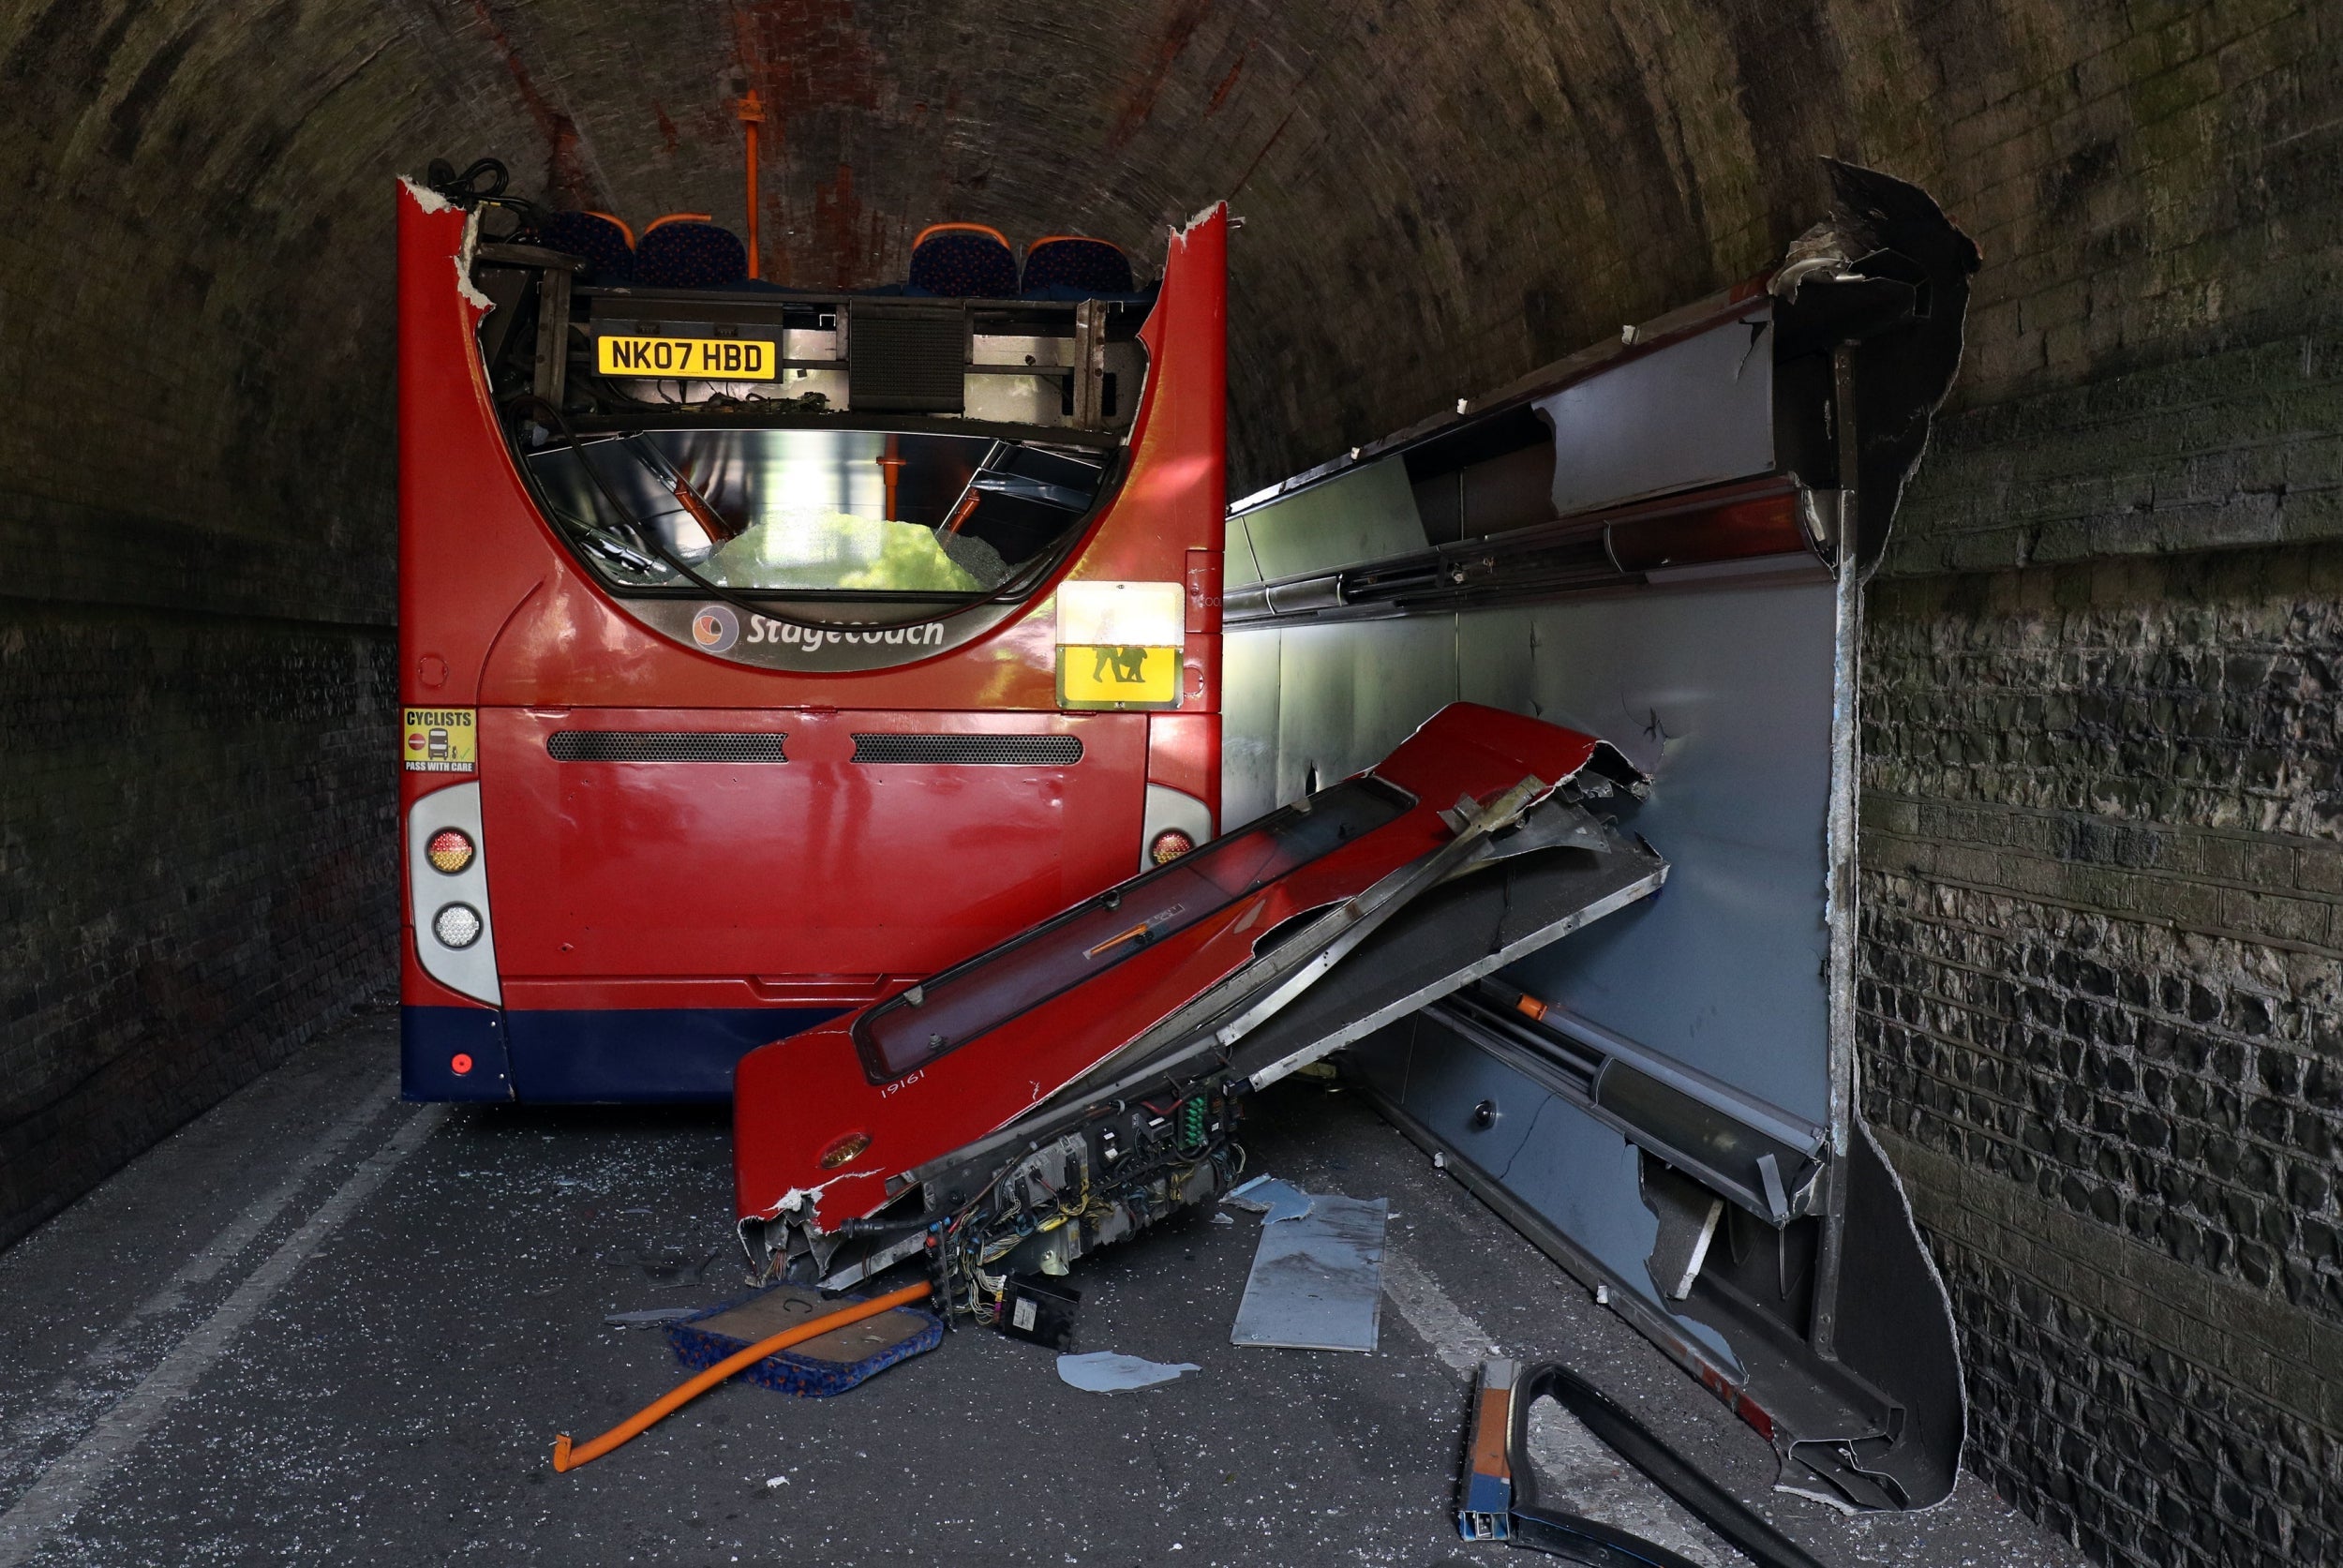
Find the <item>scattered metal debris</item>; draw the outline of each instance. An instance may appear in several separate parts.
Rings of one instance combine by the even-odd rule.
[[[1256,1177],[1231,1189],[1223,1199],[1222,1202],[1262,1215],[1262,1225],[1304,1217],[1310,1214],[1313,1201],[1311,1195],[1279,1179],[1264,1175]]]
[[[704,1310],[702,1307],[681,1306],[605,1314],[603,1321],[606,1326],[624,1327],[642,1327],[668,1322],[690,1317]]]
[[[1059,1355],[1056,1374],[1068,1385],[1086,1392],[1109,1394],[1135,1391],[1172,1381],[1186,1373],[1202,1369],[1198,1365],[1189,1363],[1166,1364],[1121,1353],[1103,1351]]]
[[[1282,1223],[1265,1222],[1231,1337],[1236,1345],[1370,1351],[1378,1348],[1387,1201],[1316,1195],[1306,1215]]]

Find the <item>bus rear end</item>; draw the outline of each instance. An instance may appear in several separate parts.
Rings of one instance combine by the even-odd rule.
[[[406,925],[402,992],[405,1093],[426,1099],[630,1100],[724,1098],[744,1052],[865,1005],[1214,834],[1217,826],[1225,217],[1217,209],[1172,239],[1154,296],[946,297],[615,283],[547,245],[484,240],[480,214],[410,184],[400,196],[402,820]]]

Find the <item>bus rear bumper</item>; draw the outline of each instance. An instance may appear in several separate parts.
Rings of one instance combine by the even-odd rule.
[[[485,1007],[402,1006],[400,1023],[402,1098],[414,1101],[495,1102],[515,1098],[501,1011]]]
[[[734,1067],[751,1051],[829,1021],[844,1010],[837,1008],[535,1009],[410,1006],[402,1008],[402,1095],[409,1100],[638,1103],[725,1102],[732,1097]]]

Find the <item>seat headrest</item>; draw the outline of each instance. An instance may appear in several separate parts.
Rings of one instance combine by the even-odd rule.
[[[1133,273],[1127,255],[1112,243],[1086,236],[1054,235],[1038,240],[1027,248],[1022,270],[1022,291],[1030,296],[1045,291],[1079,293],[1085,296],[1131,294],[1135,290]]]
[[[587,211],[548,213],[540,220],[537,231],[540,241],[549,248],[583,258],[588,264],[579,280],[589,283],[620,286],[634,280],[635,259],[632,233],[624,223],[609,214]]]
[[[708,221],[705,215],[680,214],[664,217],[648,226],[634,252],[634,280],[644,287],[683,289],[724,289],[741,282],[747,276],[746,251],[741,240],[729,231]]]
[[[930,226],[918,236],[913,246],[908,281],[912,288],[948,297],[1014,297],[1018,291],[1018,270],[1014,252],[997,230],[973,223],[944,223]]]

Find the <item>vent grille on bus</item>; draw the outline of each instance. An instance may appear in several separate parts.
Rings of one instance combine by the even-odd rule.
[[[992,735],[856,733],[854,759],[858,764],[922,764],[1070,766],[1080,761],[1084,751],[1080,738],[1069,735]]]
[[[599,762],[784,762],[783,733],[608,731],[559,731],[548,737],[547,750],[555,760]]]

